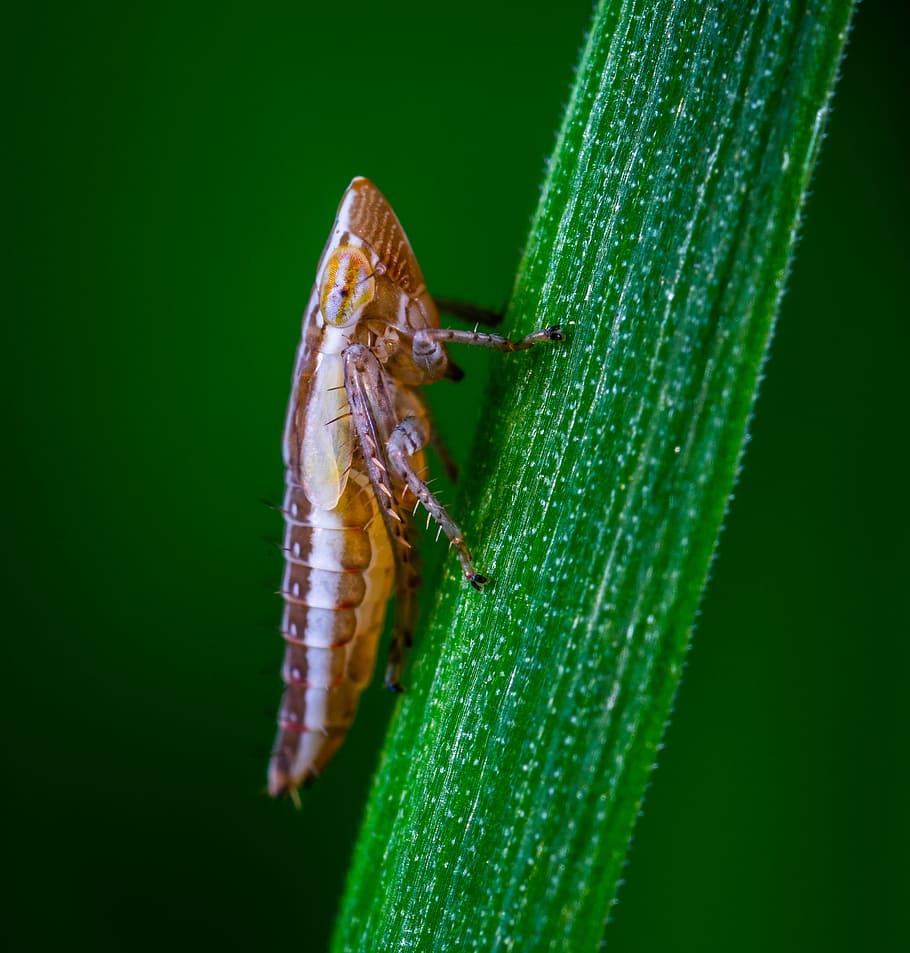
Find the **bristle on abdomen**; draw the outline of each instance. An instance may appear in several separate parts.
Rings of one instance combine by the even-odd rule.
[[[277,738],[269,766],[268,785],[271,796],[292,793],[317,775],[342,743],[355,714],[361,692],[371,677],[393,575],[391,550],[382,520],[376,516],[373,493],[365,492],[366,477],[355,470],[336,506],[329,511],[312,506],[302,487],[289,476],[283,507],[286,523],[284,543],[286,566],[281,590],[285,603],[281,629],[286,645],[282,674],[286,687],[279,710]]]

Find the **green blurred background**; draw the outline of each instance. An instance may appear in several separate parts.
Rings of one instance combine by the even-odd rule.
[[[30,8],[4,14],[8,250],[6,483],[10,524],[4,699],[8,707],[7,868],[16,949],[324,948],[377,754],[394,701],[376,685],[366,693],[353,735],[299,812],[262,794],[279,688],[277,515],[258,502],[281,491],[279,439],[299,318],[338,198],[353,174],[372,176],[399,210],[434,290],[494,305],[506,300],[589,15],[589,2],[371,5],[357,1],[311,11],[301,5]],[[906,950],[907,399],[907,175],[903,15],[868,1],[858,14],[747,452],[658,772],[654,775],[607,940],[614,951]],[[432,403],[458,458],[466,459],[490,360],[464,354],[469,379],[459,390],[441,383]],[[428,577],[439,568],[442,546],[425,548]]]

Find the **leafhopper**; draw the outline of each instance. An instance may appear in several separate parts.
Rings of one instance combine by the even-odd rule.
[[[446,353],[447,344],[467,344],[509,352],[563,339],[559,326],[546,327],[516,341],[495,334],[440,328],[438,307],[468,318],[493,316],[489,312],[431,298],[409,241],[389,203],[370,180],[355,177],[344,194],[318,267],[315,285],[304,315],[283,439],[286,474],[282,632],[287,645],[281,674],[285,685],[268,775],[269,794],[297,796],[298,788],[319,774],[342,742],[353,720],[360,694],[372,676],[387,604],[394,590],[395,614],[385,679],[388,689],[401,691],[400,676],[414,628],[418,574],[414,557],[413,512],[422,505],[456,551],[466,581],[480,591],[488,580],[477,571],[461,530],[424,482],[424,447],[437,439],[417,387],[460,374]]]

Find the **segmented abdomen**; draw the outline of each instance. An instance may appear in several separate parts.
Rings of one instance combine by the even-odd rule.
[[[281,629],[287,645],[281,674],[286,686],[279,712],[278,732],[269,768],[269,792],[274,796],[296,789],[319,772],[341,744],[354,717],[360,693],[371,678],[393,575],[393,562],[387,534],[366,475],[353,468],[337,505],[331,511],[314,507],[289,473],[283,508],[286,525],[284,543],[286,566],[281,589],[285,604]]]

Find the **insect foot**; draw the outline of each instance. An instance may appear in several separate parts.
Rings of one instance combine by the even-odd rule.
[[[564,340],[564,336],[560,325],[550,325],[546,327],[530,334],[517,343],[516,349],[524,349],[538,343],[547,342],[560,342]]]

